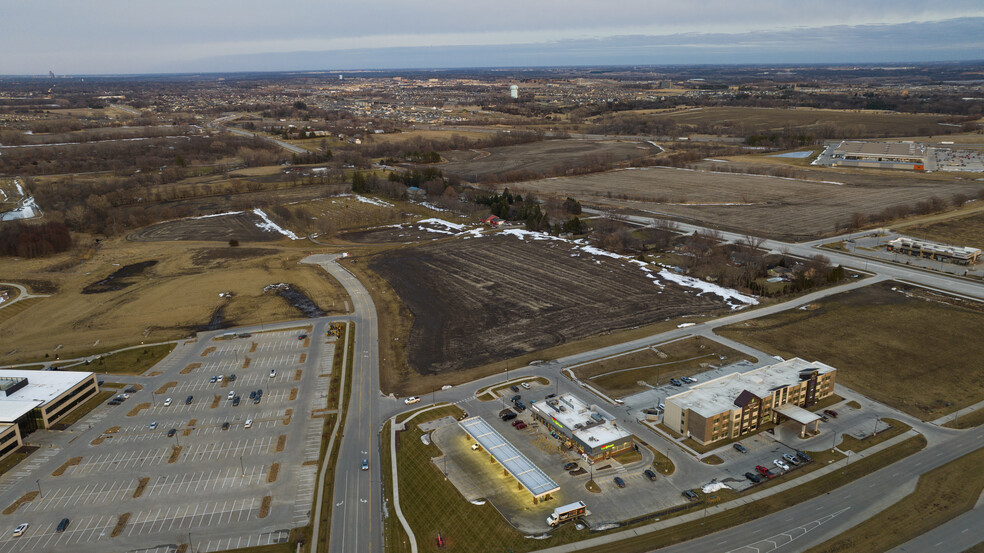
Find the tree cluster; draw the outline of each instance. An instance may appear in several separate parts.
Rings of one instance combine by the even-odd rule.
[[[39,224],[17,222],[0,224],[0,255],[30,258],[41,257],[68,250],[72,245],[72,240],[68,229],[64,223],[51,221]]]

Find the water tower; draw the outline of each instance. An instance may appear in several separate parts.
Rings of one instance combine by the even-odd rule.
[[[510,98],[514,99],[518,99],[518,93],[519,89],[518,85],[511,85],[510,88]]]

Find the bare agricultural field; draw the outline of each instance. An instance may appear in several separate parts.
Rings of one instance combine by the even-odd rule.
[[[529,241],[502,234],[475,239],[454,240],[383,252],[369,259],[369,268],[383,277],[401,298],[413,315],[408,354],[409,366],[423,375],[445,374],[528,353],[611,330],[629,328],[679,316],[718,312],[728,306],[711,295],[698,296],[669,282],[661,290],[637,266],[627,261],[588,254],[563,241]]]
[[[948,199],[957,192],[975,196],[982,184],[965,181],[926,178],[916,175],[856,175],[845,173],[809,173],[817,180],[804,180],[738,173],[721,173],[664,167],[629,169],[564,178],[545,179],[510,184],[510,188],[530,190],[539,194],[563,197],[569,195],[584,201],[691,219],[729,230],[752,232],[758,235],[797,240],[813,238],[834,231],[836,226],[845,223],[853,212],[878,213],[887,206],[904,204],[908,205],[937,196]]]
[[[984,326],[984,305],[896,283],[880,283],[820,300],[814,310],[793,310],[719,329],[718,333],[774,354],[819,360],[838,368],[837,381],[872,398],[924,419],[933,419],[979,401],[984,381],[984,343],[980,339]]]
[[[215,242],[138,242],[114,239],[104,241],[91,257],[76,259],[73,251],[42,259],[5,261],[5,278],[15,282],[43,281],[52,283],[56,290],[50,297],[33,299],[28,308],[0,321],[0,362],[7,363],[41,358],[56,351],[63,359],[82,353],[105,351],[145,341],[152,342],[185,338],[199,329],[305,318],[299,309],[272,291],[262,290],[269,284],[288,283],[311,299],[322,311],[338,313],[344,310],[347,296],[339,284],[320,268],[297,264],[304,252],[293,249],[216,247]],[[139,273],[126,277],[126,287],[104,289],[100,293],[83,294],[84,288],[135,261],[157,261]],[[229,291],[231,296],[219,297]]]
[[[695,375],[707,369],[710,364],[717,367],[744,360],[755,361],[751,357],[719,343],[702,337],[694,337],[658,345],[625,355],[610,358],[577,367],[573,371],[578,377],[602,388],[615,397],[622,397],[666,383],[672,378]]]
[[[168,221],[139,229],[128,235],[127,239],[133,241],[155,242],[160,241],[201,241],[206,240],[224,242],[234,239],[243,242],[257,242],[276,241],[286,238],[278,232],[261,229],[257,225],[264,222],[259,216],[251,212],[233,214],[198,218],[190,218]]]
[[[592,156],[599,161],[612,162],[632,159],[658,153],[659,149],[651,144],[626,141],[601,141],[568,139],[542,141],[510,146],[483,149],[442,152],[441,155],[449,161],[439,167],[446,173],[456,174],[467,180],[479,181],[491,176],[521,171],[541,174],[549,172],[563,174],[568,167],[584,165]]]
[[[750,132],[761,134],[791,128],[808,133],[824,128],[851,132],[851,136],[864,136],[869,137],[909,135],[913,133],[927,135],[937,134],[946,129],[938,123],[946,122],[946,116],[934,114],[914,114],[864,110],[839,110],[800,108],[788,109],[741,107],[701,107],[659,115],[672,119],[681,124],[698,125],[708,123],[745,127]]]

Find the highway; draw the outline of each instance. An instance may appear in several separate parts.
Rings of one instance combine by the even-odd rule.
[[[205,126],[215,129],[220,129],[235,135],[250,138],[259,138],[269,142],[290,152],[296,154],[306,154],[310,153],[308,150],[281,140],[272,137],[246,131],[241,129],[227,127],[224,125],[240,117],[238,114],[224,116],[209,122]]]
[[[356,328],[352,395],[336,469],[329,551],[340,553],[352,551],[383,551],[381,532],[381,487],[378,434],[385,419],[407,409],[400,400],[384,397],[379,390],[379,361],[375,309],[367,291],[355,277],[333,262],[334,255],[311,256],[305,262],[317,262],[339,280],[353,299]],[[664,549],[669,552],[734,552],[801,551],[838,535],[902,498],[919,475],[984,446],[984,427],[962,432],[943,429],[931,432],[927,449],[840,489],[755,521]],[[526,373],[555,379],[563,367],[599,357],[620,353],[671,339],[696,334],[711,336],[717,327],[798,307],[828,296],[886,280],[899,280],[984,300],[984,284],[885,262],[866,260],[836,252],[816,249],[817,242],[795,244],[765,239],[760,247],[805,258],[821,253],[835,263],[868,271],[873,276],[805,295],[781,304],[746,310],[701,324],[570,356],[535,367],[523,368]],[[950,523],[959,530],[955,533],[932,532],[916,545],[932,540],[936,551],[960,551],[956,545],[984,541],[984,530],[973,525],[983,516],[980,507]],[[494,383],[501,376],[495,375],[440,393],[439,402],[468,400],[477,388]],[[552,553],[574,551],[601,544],[588,540],[546,550]],[[640,534],[638,530],[603,537],[602,544]],[[629,216],[629,220],[642,226],[655,224],[652,217]],[[721,232],[722,239],[733,241],[744,240],[744,234]],[[706,229],[694,225],[679,223],[678,228],[686,233]],[[361,459],[370,459],[370,471],[361,471]],[[731,503],[724,508],[740,507]]]

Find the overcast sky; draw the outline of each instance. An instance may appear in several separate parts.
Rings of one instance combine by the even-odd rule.
[[[984,3],[980,0],[891,0],[829,0],[825,2],[790,0],[496,0],[488,3],[465,0],[289,0],[278,2],[254,0],[0,0],[0,74],[47,74],[183,72],[188,71],[332,69],[508,65],[570,65],[599,63],[628,64],[799,62],[922,61],[984,58]],[[955,33],[930,23],[965,17]],[[907,33],[929,33],[936,34],[914,44]],[[811,48],[803,48],[803,38],[815,41]]]

